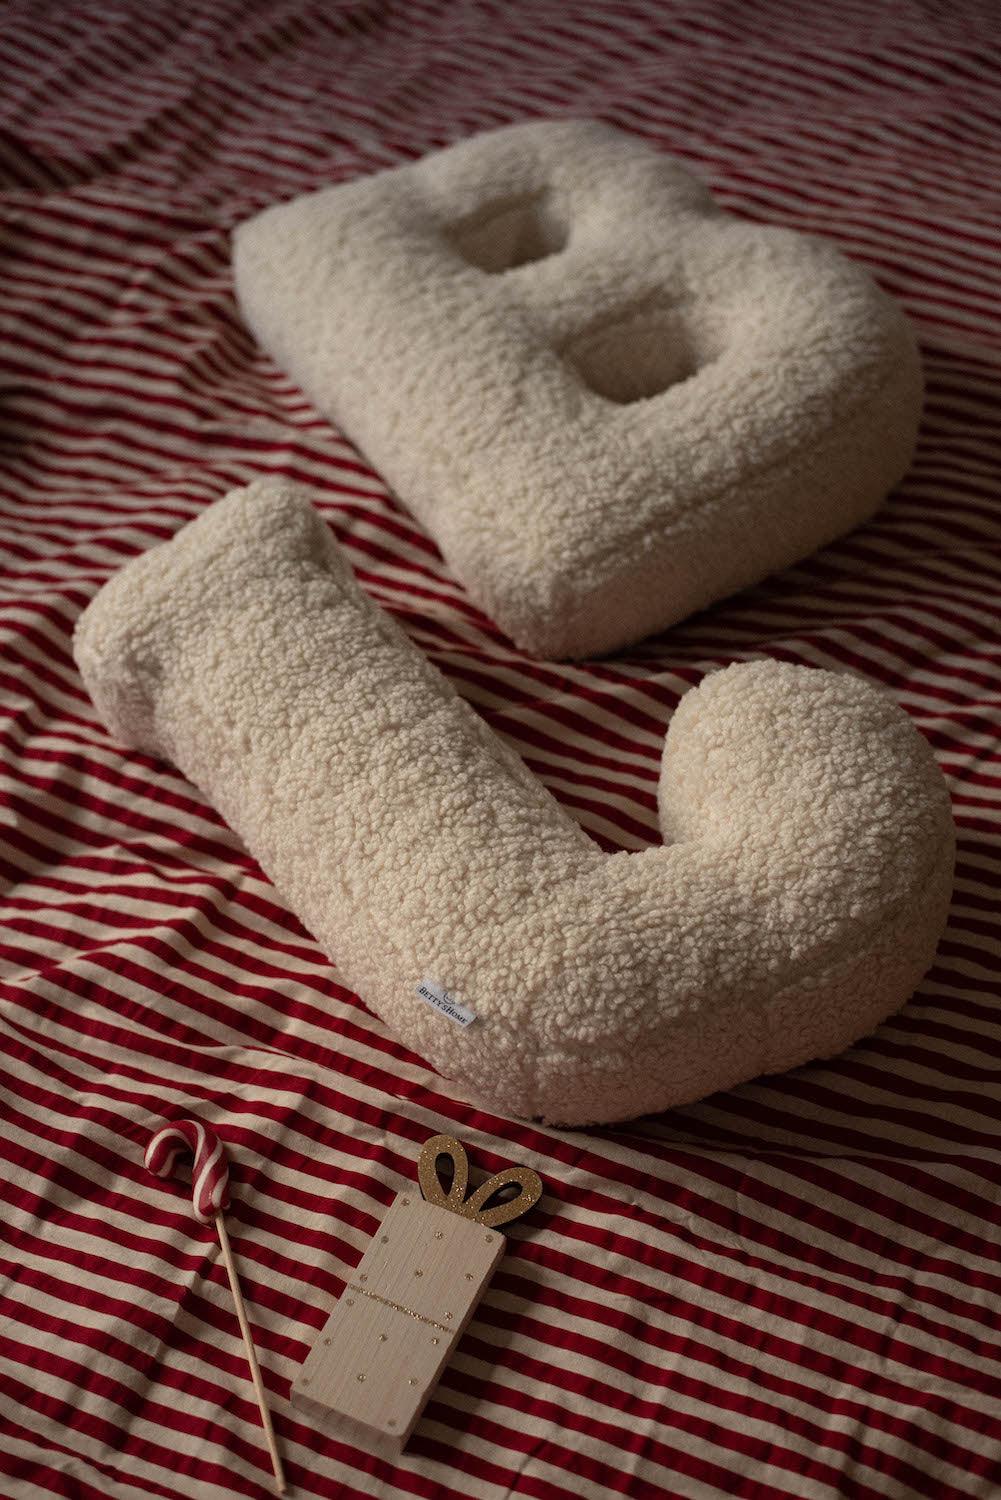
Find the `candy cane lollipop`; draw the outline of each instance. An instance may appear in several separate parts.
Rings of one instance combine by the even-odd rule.
[[[145,1154],[145,1164],[149,1170],[159,1177],[171,1176],[179,1155],[193,1155],[192,1193],[195,1216],[202,1223],[215,1222],[240,1325],[279,1494],[284,1494],[286,1484],[252,1338],[222,1211],[228,1206],[228,1170],[223,1144],[200,1121],[180,1120],[165,1127],[151,1137]]]

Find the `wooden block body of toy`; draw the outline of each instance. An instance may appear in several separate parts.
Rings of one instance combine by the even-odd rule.
[[[452,1137],[435,1137],[424,1146],[419,1175],[425,1198],[415,1189],[398,1194],[322,1329],[291,1389],[294,1404],[353,1436],[360,1430],[379,1449],[398,1454],[407,1442],[441,1374],[505,1251],[505,1238],[496,1226],[515,1217],[539,1198],[542,1186],[532,1169],[514,1167],[494,1176],[466,1201],[467,1164],[463,1148]],[[518,1198],[492,1209],[484,1208],[488,1199],[511,1182],[520,1186]],[[451,1155],[454,1169],[450,1191],[441,1188],[436,1169],[437,1157]]]

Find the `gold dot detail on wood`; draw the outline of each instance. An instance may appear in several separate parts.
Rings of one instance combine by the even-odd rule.
[[[387,1341],[388,1336],[384,1333],[379,1334],[379,1341],[383,1342]]]
[[[445,1316],[447,1320],[452,1320],[453,1316],[452,1312],[446,1312]]]
[[[416,1269],[414,1272],[415,1277],[419,1278],[423,1276],[423,1269]]]
[[[324,1345],[330,1345],[332,1341],[330,1337],[326,1337],[324,1340]]]
[[[465,1273],[465,1278],[467,1281],[471,1281],[474,1279],[472,1273]]]
[[[433,1345],[437,1345],[439,1343],[439,1339],[436,1335],[431,1341]]]
[[[435,1231],[435,1239],[443,1239],[443,1231]]]
[[[350,1307],[354,1305],[353,1299],[346,1299],[346,1305]]]
[[[358,1277],[360,1282],[364,1282],[368,1280],[367,1274],[362,1274]]]
[[[402,1206],[409,1206],[410,1202],[409,1198],[404,1198],[400,1201],[402,1201]]]
[[[363,1383],[366,1377],[362,1372],[356,1375],[356,1381]]]
[[[416,1378],[411,1377],[408,1383],[412,1386],[416,1386],[418,1382]]]

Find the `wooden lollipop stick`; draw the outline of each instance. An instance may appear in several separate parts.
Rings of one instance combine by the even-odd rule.
[[[278,1494],[284,1494],[287,1485],[279,1454],[261,1375],[232,1252],[222,1213],[216,1214],[215,1221],[223,1257],[229,1279],[260,1411],[265,1436],[274,1472]]]
[[[192,1180],[192,1197],[195,1216],[200,1222],[215,1224],[241,1330],[278,1492],[284,1495],[286,1484],[254,1345],[222,1212],[228,1204],[228,1170],[223,1144],[198,1120],[178,1120],[158,1131],[150,1138],[145,1155],[146,1167],[159,1177],[171,1175],[179,1155],[193,1155]]]

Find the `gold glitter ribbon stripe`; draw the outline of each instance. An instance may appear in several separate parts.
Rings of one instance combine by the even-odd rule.
[[[455,1330],[443,1325],[416,1311],[352,1283],[347,1286],[352,1292],[356,1292],[392,1309],[403,1313],[419,1321],[444,1333],[451,1335]]]

